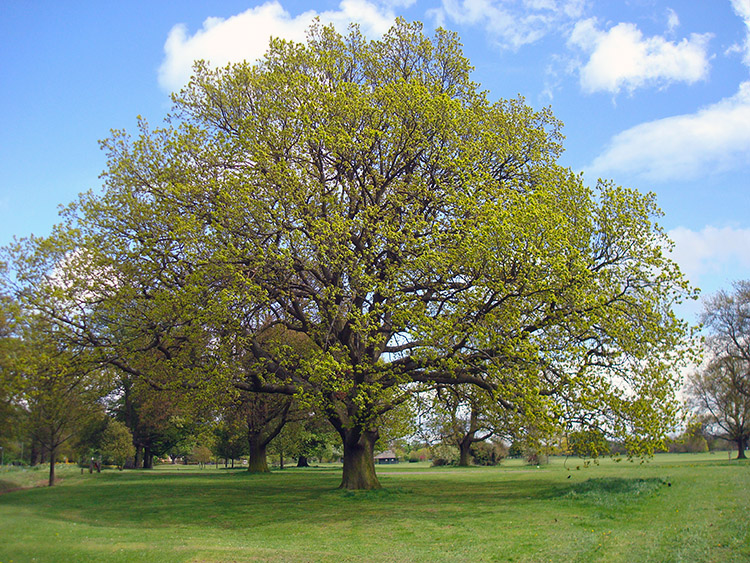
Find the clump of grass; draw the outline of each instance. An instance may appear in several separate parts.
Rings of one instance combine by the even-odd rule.
[[[572,486],[567,492],[562,495],[564,498],[579,499],[595,504],[604,506],[642,499],[651,495],[668,483],[661,478],[620,478],[610,477],[608,478],[593,478]]]
[[[386,500],[390,500],[401,495],[409,494],[413,491],[399,487],[388,487],[379,489],[362,491],[354,490],[341,490],[340,493],[344,498],[350,499],[371,501]]]
[[[49,470],[49,464],[44,464],[31,467],[4,466],[0,467],[0,493],[42,486],[46,486],[48,482],[47,474]],[[57,468],[57,480],[66,477],[71,472],[66,465],[59,464]]]

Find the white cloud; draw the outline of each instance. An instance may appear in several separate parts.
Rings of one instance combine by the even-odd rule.
[[[557,31],[563,26],[581,17],[585,4],[585,0],[522,0],[518,2],[505,2],[501,0],[442,0],[441,6],[428,12],[436,21],[437,25],[444,26],[448,22],[461,25],[479,25],[504,48],[517,49],[522,46],[537,41],[549,33]]]
[[[731,279],[737,279],[750,269],[750,228],[743,228],[706,226],[701,231],[696,231],[683,227],[679,227],[669,231],[669,237],[674,241],[675,245],[672,257],[680,266],[683,272],[693,283],[700,285],[701,280],[713,276],[725,274]]]
[[[200,59],[206,60],[216,67],[243,60],[254,61],[263,55],[268,47],[270,36],[300,41],[304,40],[306,31],[315,17],[319,17],[323,24],[333,24],[342,31],[352,22],[360,24],[365,35],[371,37],[384,34],[396,19],[391,9],[365,0],[341,0],[338,10],[321,12],[311,10],[292,17],[277,0],[270,0],[263,4],[226,19],[212,17],[205,20],[201,29],[191,36],[183,24],[173,26],[164,45],[165,57],[159,70],[159,83],[165,90],[176,91],[186,84],[191,74],[193,62]],[[407,5],[413,0],[396,0],[389,5]]]
[[[602,176],[614,172],[620,172],[638,175],[657,181],[692,178],[710,171],[723,171],[746,166],[750,155],[750,82],[743,82],[735,95],[702,109],[696,113],[666,118],[638,125],[614,136],[603,154],[597,157],[587,169],[589,174]]]
[[[664,85],[673,82],[693,83],[706,77],[709,69],[707,46],[710,34],[693,34],[677,43],[669,41],[660,36],[645,38],[640,30],[632,23],[619,23],[607,31],[599,30],[595,19],[587,19],[577,22],[569,39],[569,45],[577,47],[589,56],[588,61],[579,69],[581,88],[588,93],[603,91],[617,93],[624,89],[631,91],[649,85]],[[669,26],[676,25],[674,19],[670,17]]]
[[[744,44],[741,46],[735,45],[730,48],[729,52],[742,52],[744,55],[743,60],[746,65],[750,67],[750,0],[732,0],[732,4],[735,12],[740,18],[742,18],[747,28],[748,27]]]

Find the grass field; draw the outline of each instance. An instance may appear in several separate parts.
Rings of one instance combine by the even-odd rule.
[[[528,467],[515,460],[493,468],[431,468],[424,464],[402,464],[378,468],[383,490],[355,493],[337,490],[341,468],[288,469],[265,475],[252,475],[240,470],[199,469],[181,466],[163,466],[151,471],[113,471],[81,476],[78,468],[60,468],[61,483],[57,487],[22,490],[0,494],[0,563],[35,561],[156,561],[184,562],[299,561],[628,561],[750,561],[750,464],[727,460],[726,455],[662,454],[645,464],[607,461],[585,469],[578,459],[553,459],[549,465]],[[20,475],[0,472],[0,489],[8,487]],[[44,472],[36,472],[38,479],[24,477],[32,484],[44,479]]]

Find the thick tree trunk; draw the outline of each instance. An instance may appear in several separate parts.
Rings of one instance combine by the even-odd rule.
[[[135,464],[135,469],[142,469],[143,467],[143,447],[140,445],[136,445]]]
[[[153,469],[153,455],[151,452],[150,447],[144,447],[143,468],[146,469]]]
[[[270,471],[267,463],[267,456],[266,451],[267,445],[256,435],[250,435],[248,438],[249,448],[248,467],[248,471],[254,473],[266,473]]]
[[[308,459],[303,455],[299,455],[297,463],[297,467],[309,467]]]
[[[463,467],[467,467],[471,465],[471,453],[472,437],[471,435],[467,435],[458,443],[460,456],[458,466]]]
[[[375,473],[374,454],[374,445],[378,437],[378,431],[359,432],[353,429],[347,429],[342,432],[342,437],[344,449],[342,482],[339,488],[351,490],[369,490],[382,488]]]
[[[747,440],[743,438],[741,438],[737,440],[736,441],[738,448],[738,452],[737,459],[747,459],[746,455],[745,454],[745,450],[747,446]]]

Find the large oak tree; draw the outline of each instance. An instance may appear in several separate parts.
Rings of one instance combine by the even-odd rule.
[[[137,354],[156,353],[166,373],[195,389],[207,385],[215,392],[232,385],[247,391],[293,395],[328,419],[344,441],[343,488],[378,488],[372,456],[381,417],[425,385],[474,385],[488,392],[502,409],[556,421],[571,415],[590,417],[627,440],[632,451],[648,451],[663,435],[675,413],[673,364],[685,329],[670,307],[690,292],[676,266],[663,253],[669,242],[652,220],[658,215],[653,196],[600,181],[594,189],[556,162],[562,150],[560,124],[547,108],[536,112],[520,98],[493,102],[470,78],[470,66],[455,35],[442,29],[426,38],[419,24],[400,21],[378,41],[367,41],[354,26],[345,36],[328,27],[312,26],[305,44],[275,40],[257,64],[243,63],[216,70],[198,62],[191,83],[174,98],[174,111],[164,127],[152,130],[144,123],[137,139],[119,131],[103,144],[110,156],[103,195],[82,195],[52,239],[23,248],[18,278],[41,309],[45,301],[32,284],[54,264],[69,278],[66,297],[81,306],[48,313],[123,369],[131,369]],[[305,341],[304,349],[264,335],[282,329]]]

